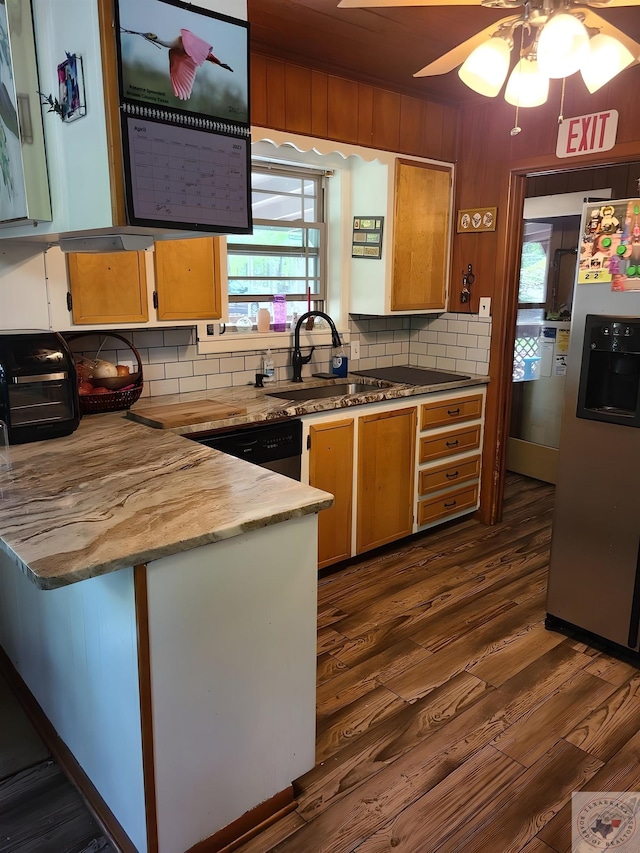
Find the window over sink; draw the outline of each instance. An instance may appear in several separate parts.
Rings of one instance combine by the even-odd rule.
[[[325,183],[331,172],[309,168],[254,160],[252,167],[252,206],[254,222],[253,234],[229,236],[227,242],[228,297],[229,301],[227,332],[288,331],[293,329],[299,316],[310,309],[323,309],[326,301]]]

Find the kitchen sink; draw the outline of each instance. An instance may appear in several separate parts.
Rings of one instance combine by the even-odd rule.
[[[351,382],[314,387],[293,389],[289,391],[271,393],[267,392],[267,396],[287,400],[299,401],[325,398],[377,391],[381,390],[382,387],[390,387],[390,382],[384,386],[367,383]]]

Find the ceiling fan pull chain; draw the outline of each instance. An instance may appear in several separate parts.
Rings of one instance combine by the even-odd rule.
[[[510,134],[512,137],[518,135],[522,130],[519,125],[519,105],[516,105],[514,127],[511,129]]]
[[[560,113],[558,117],[558,125],[562,124],[564,121],[564,112],[565,92],[566,78],[562,78],[561,102],[560,105]]]

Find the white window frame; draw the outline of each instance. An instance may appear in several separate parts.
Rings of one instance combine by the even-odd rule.
[[[318,256],[318,287],[314,292],[312,298],[313,306],[323,311],[326,304],[326,227],[325,200],[326,178],[333,173],[329,170],[319,169],[302,165],[294,166],[278,163],[267,162],[255,157],[252,163],[252,173],[259,172],[286,177],[290,175],[303,181],[305,177],[313,179],[315,186],[315,216],[313,222],[305,219],[286,220],[285,224],[292,228],[308,231],[316,231],[320,233]],[[273,303],[273,295],[249,292],[232,296],[228,291],[228,303],[229,311],[234,303],[254,302]],[[287,294],[287,302],[307,302],[307,286],[297,294]],[[279,220],[257,218],[254,211],[254,225],[270,227],[278,224]],[[242,251],[243,243],[238,243],[238,249],[233,250],[233,254],[250,254],[253,247],[257,254],[261,254],[259,245],[255,244]],[[227,237],[227,255],[231,255],[234,237]],[[264,246],[266,254],[279,254],[270,251],[271,246]],[[252,191],[259,194],[259,188]],[[253,331],[247,335],[254,335]]]

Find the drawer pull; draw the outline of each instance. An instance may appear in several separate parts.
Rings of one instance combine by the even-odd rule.
[[[447,414],[450,416],[455,416],[460,414],[460,409],[458,408],[454,410],[447,410]]]
[[[457,471],[453,473],[448,473],[445,475],[447,479],[451,479],[450,480],[457,478],[459,475],[459,471]]]
[[[446,442],[446,446],[449,447],[454,447],[458,446],[459,442],[460,441],[456,440],[452,442]]]
[[[454,501],[449,503],[445,502],[444,505],[445,508],[452,508],[456,506],[457,505],[457,501],[455,499]]]

